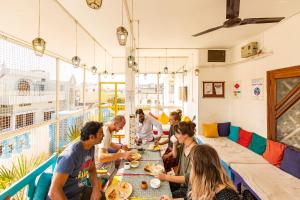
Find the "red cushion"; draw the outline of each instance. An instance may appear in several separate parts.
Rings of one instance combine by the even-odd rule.
[[[283,157],[284,151],[286,147],[285,145],[268,139],[267,142],[267,144],[265,152],[263,155],[264,158],[270,163],[278,167],[279,167]]]
[[[239,138],[237,142],[239,144],[247,148],[250,145],[252,137],[252,132],[245,131],[245,130],[241,128],[239,131]]]

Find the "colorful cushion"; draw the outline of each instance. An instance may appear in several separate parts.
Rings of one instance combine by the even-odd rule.
[[[163,112],[162,113],[158,118],[158,121],[162,124],[168,124],[169,120],[168,116]]]
[[[263,137],[255,133],[253,133],[251,142],[248,148],[254,152],[260,155],[261,155],[265,152],[266,146],[266,140],[267,142],[266,138]]]
[[[285,145],[268,139],[266,149],[263,155],[264,158],[270,163],[278,167],[279,167],[282,160],[284,151],[286,146]]]
[[[233,141],[236,142],[238,141],[239,137],[239,131],[240,127],[232,126],[230,126],[230,132],[228,138]]]
[[[239,132],[239,138],[237,142],[239,144],[247,148],[251,142],[252,136],[252,132],[249,132],[241,128]]]
[[[227,137],[229,135],[230,131],[230,127],[231,123],[229,122],[225,123],[218,123],[218,132],[219,136],[223,137]]]
[[[300,152],[292,149],[293,148],[287,147],[284,152],[283,160],[282,160],[280,168],[290,174],[300,179]]]
[[[46,197],[48,193],[50,187],[51,181],[53,174],[51,173],[47,173],[45,172],[40,175],[40,176],[36,187],[34,195],[33,200],[37,200],[46,199]]]
[[[211,123],[213,124],[202,124],[203,134],[206,137],[216,137],[220,136],[218,134],[218,128],[216,123]]]

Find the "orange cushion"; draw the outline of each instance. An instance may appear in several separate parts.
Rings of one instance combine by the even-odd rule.
[[[281,162],[283,158],[284,151],[286,147],[285,145],[268,139],[267,142],[267,144],[265,152],[263,155],[264,158],[270,163],[278,167],[279,167]]]
[[[218,134],[218,130],[217,123],[213,123],[211,124],[202,124],[203,134],[206,137],[216,137],[220,136]]]
[[[252,132],[249,132],[241,128],[239,131],[239,138],[237,142],[239,144],[245,147],[248,147],[251,142],[252,136]]]

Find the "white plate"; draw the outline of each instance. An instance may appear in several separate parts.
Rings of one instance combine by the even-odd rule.
[[[155,178],[153,179],[151,179],[150,182],[150,186],[155,189],[159,188],[161,184],[161,181],[159,179]]]

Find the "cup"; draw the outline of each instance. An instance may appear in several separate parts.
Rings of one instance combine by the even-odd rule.
[[[145,144],[143,145],[147,144],[147,139],[143,139],[142,142],[142,144]]]
[[[175,143],[177,140],[178,139],[174,136],[176,135],[172,135],[170,139],[172,143]]]
[[[127,169],[125,170],[130,169],[130,162],[125,162],[124,165],[124,169]]]

